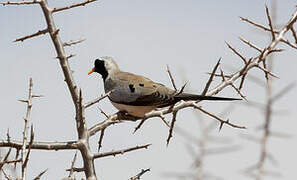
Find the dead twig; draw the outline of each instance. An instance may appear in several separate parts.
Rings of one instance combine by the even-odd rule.
[[[55,8],[52,10],[52,14],[53,13],[61,11],[66,10],[77,7],[82,6],[84,6],[90,3],[97,1],[98,0],[86,0],[83,2],[74,4],[69,6],[59,8]]]
[[[141,172],[134,176],[132,177],[128,179],[130,180],[140,180],[140,177],[147,172],[151,171],[150,170],[150,168],[147,169],[143,170],[145,169],[141,169]]]
[[[215,73],[220,63],[221,59],[220,57],[217,63],[213,69],[213,70],[209,79],[208,78],[208,82],[207,82],[203,91],[201,95],[205,95],[207,92],[209,88],[212,81],[213,81],[213,77],[215,76]]]
[[[18,38],[13,42],[19,42],[19,41],[23,42],[23,41],[28,39],[31,38],[41,35],[45,34],[49,32],[48,29],[43,29],[45,30],[41,30],[33,34],[29,35],[19,38]]]
[[[121,149],[123,150],[113,151],[109,152],[101,153],[94,154],[93,158],[95,159],[109,156],[115,156],[120,154],[124,154],[124,153],[140,149],[146,149],[152,144],[146,144],[146,145],[131,147],[133,148]]]
[[[109,95],[113,92],[111,91],[110,91],[106,93],[101,95],[101,96],[95,99],[84,104],[84,107],[87,108],[99,102],[105,98],[110,96]]]
[[[81,40],[74,41],[72,40],[68,42],[64,42],[63,45],[65,47],[75,45],[81,43],[87,39],[79,39]]]
[[[76,151],[73,159],[71,163],[71,166],[70,171],[68,177],[68,178],[72,178],[74,170],[73,167],[74,169],[75,162],[77,158],[77,151]]]

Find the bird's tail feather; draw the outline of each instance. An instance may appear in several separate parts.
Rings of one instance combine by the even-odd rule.
[[[185,100],[185,101],[190,100],[206,100],[223,101],[228,101],[241,100],[243,99],[233,98],[222,97],[208,96],[201,95],[186,93],[182,93],[180,94],[175,96],[174,98],[176,101]]]

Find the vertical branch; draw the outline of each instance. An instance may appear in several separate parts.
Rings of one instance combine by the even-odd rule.
[[[266,101],[265,114],[264,133],[261,142],[261,151],[260,158],[258,166],[258,173],[256,177],[256,180],[261,180],[263,175],[264,175],[264,165],[266,161],[268,152],[267,151],[267,147],[268,139],[270,135],[271,118],[272,106],[272,78],[270,78],[267,74],[266,77],[267,81],[266,90],[267,99]],[[273,30],[272,23],[276,18],[276,1],[272,1],[272,13],[273,19],[270,17],[268,9],[266,5],[266,12],[268,19],[269,25],[271,30],[272,40],[275,40],[275,36]],[[273,60],[273,53],[270,57],[270,61],[266,62],[268,63],[267,67],[269,72],[272,72],[273,68],[273,63],[272,58]]]
[[[22,179],[25,180],[26,178],[26,166],[24,166],[26,161],[27,151],[26,147],[27,145],[27,140],[29,125],[29,121],[31,112],[32,104],[32,100],[33,92],[32,94],[33,85],[33,81],[31,77],[30,76],[29,88],[28,99],[26,101],[27,105],[27,109],[26,116],[24,119],[25,123],[24,125],[23,138],[23,142],[21,151],[22,169]]]
[[[84,111],[85,113],[85,108],[83,105],[82,94],[81,89],[79,93],[77,112],[76,117],[77,129],[79,141],[79,149],[81,153],[83,160],[84,166],[84,170],[87,180],[96,180],[96,174],[94,164],[94,156],[92,152],[91,151],[89,144],[89,133],[85,123],[85,116]]]
[[[59,35],[59,29],[56,28],[52,14],[53,13],[46,0],[41,0],[40,3],[43,13],[47,23],[48,29],[50,35],[56,50],[58,59],[59,59],[60,65],[64,74],[65,80],[66,82],[71,95],[75,106],[77,106],[78,94],[77,86],[72,75],[70,67],[68,61],[67,56],[64,49],[63,43]]]
[[[65,52],[64,47],[59,35],[59,29],[57,29],[54,22],[53,15],[52,15],[54,11],[49,7],[46,0],[41,0],[40,5],[47,23],[49,33],[56,50],[58,59],[59,59],[60,65],[64,74],[65,80],[67,84],[69,90],[76,110],[76,120],[78,136],[79,148],[83,159],[84,165],[84,171],[87,179],[90,180],[97,179],[94,166],[93,155],[89,146],[89,135],[88,130],[85,123],[85,118],[84,114],[85,108],[82,102],[82,94],[78,92],[77,86],[74,80],[71,69],[68,62],[68,58]],[[89,1],[92,2],[94,1]]]

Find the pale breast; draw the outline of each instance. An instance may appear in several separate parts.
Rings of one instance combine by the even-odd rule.
[[[138,117],[144,117],[145,114],[155,109],[157,107],[153,106],[135,106],[120,104],[113,102],[111,102],[115,108],[116,107],[119,111],[124,111],[131,115]]]

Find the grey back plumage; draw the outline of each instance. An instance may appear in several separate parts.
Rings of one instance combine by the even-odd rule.
[[[130,105],[141,106],[153,105],[158,106],[172,100],[174,95],[174,91],[168,88],[161,84],[155,83],[151,80],[145,77],[126,72],[119,71],[115,74],[108,77],[105,82],[104,87],[105,85],[105,92],[113,91],[110,95],[110,100],[118,103]]]

